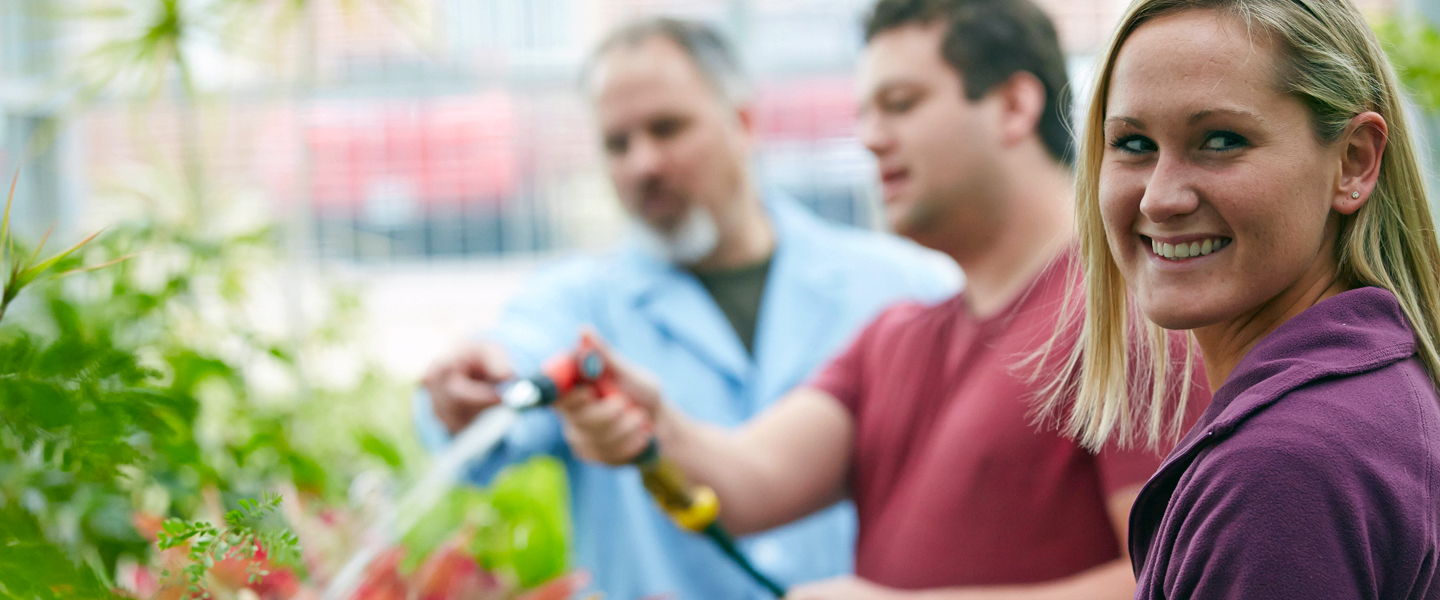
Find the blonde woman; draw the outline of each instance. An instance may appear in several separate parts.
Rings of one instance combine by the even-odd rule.
[[[1345,0],[1140,0],[1128,11],[1104,60],[1081,146],[1078,202],[1086,295],[1082,341],[1068,359],[1080,373],[1075,406],[1050,405],[1065,414],[1070,431],[1091,447],[1125,437],[1162,438],[1183,411],[1160,400],[1131,404],[1125,382],[1141,373],[1172,389],[1186,371],[1164,343],[1135,348],[1125,340],[1161,339],[1159,329],[1190,330],[1204,360],[1214,401],[1139,495],[1130,520],[1130,553],[1138,575],[1138,598],[1440,598],[1437,533],[1440,517],[1440,400],[1437,395],[1437,247],[1421,177],[1391,67],[1361,15]]]

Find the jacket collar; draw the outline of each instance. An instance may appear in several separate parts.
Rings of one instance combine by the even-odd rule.
[[[1152,536],[1174,487],[1201,449],[1233,433],[1246,419],[1270,406],[1287,393],[1322,378],[1365,373],[1408,358],[1416,353],[1415,337],[1393,293],[1380,288],[1368,287],[1340,293],[1315,305],[1278,327],[1247,353],[1213,397],[1209,406],[1141,491],[1130,517],[1130,548],[1135,572],[1138,576],[1148,555]]]
[[[1416,350],[1414,335],[1394,295],[1383,288],[1366,287],[1340,293],[1317,304],[1281,325],[1258,343],[1241,361],[1213,397],[1210,405],[1193,430],[1212,431],[1211,435],[1223,435],[1232,431],[1249,416],[1267,407],[1288,392],[1321,378],[1356,374],[1376,369],[1412,356]]]
[[[810,328],[821,327],[834,318],[838,300],[834,288],[842,283],[837,262],[824,256],[824,224],[793,200],[774,192],[766,195],[766,205],[777,239],[754,337],[755,352],[768,367],[772,358],[784,362],[779,346],[807,339]],[[628,270],[627,276],[615,278],[627,300],[668,335],[683,344],[737,384],[745,381],[755,365],[724,315],[697,279],[687,270],[645,251],[638,243],[631,242],[622,249],[621,268]],[[798,313],[789,308],[804,307]]]

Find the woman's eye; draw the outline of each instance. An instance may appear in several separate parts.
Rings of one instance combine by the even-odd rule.
[[[1111,142],[1111,146],[1123,152],[1134,154],[1139,154],[1154,151],[1156,148],[1153,142],[1143,136],[1135,135],[1123,137]]]
[[[1233,150],[1244,146],[1246,142],[1245,138],[1237,134],[1226,132],[1214,132],[1205,139],[1203,146],[1205,150],[1222,151]]]

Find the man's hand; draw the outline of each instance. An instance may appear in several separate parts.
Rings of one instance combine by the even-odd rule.
[[[498,404],[501,400],[495,385],[514,377],[503,349],[497,346],[483,343],[465,346],[452,355],[435,363],[423,378],[422,383],[429,393],[436,414],[452,435],[459,433],[481,412]]]
[[[846,576],[826,580],[793,588],[787,594],[784,600],[899,600],[910,598],[913,594],[905,591],[882,587],[854,576]]]
[[[660,420],[664,407],[658,384],[653,376],[639,367],[630,364],[608,348],[594,331],[585,331],[582,337],[601,354],[615,389],[608,396],[600,397],[593,386],[581,385],[559,399],[554,406],[562,419],[565,436],[573,452],[583,459],[615,465],[627,464],[642,452],[654,434],[655,424]]]

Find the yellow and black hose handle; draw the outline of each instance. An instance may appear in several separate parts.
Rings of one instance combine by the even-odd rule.
[[[641,472],[643,485],[674,523],[682,529],[707,536],[740,568],[777,598],[784,598],[787,590],[755,568],[718,521],[719,501],[717,494],[709,487],[692,485],[676,465],[662,456],[656,439],[651,437],[645,449],[631,461]],[[608,396],[617,392],[608,366],[599,352],[583,340],[579,351],[569,356],[563,356],[545,371],[555,385],[550,401],[564,391],[581,382],[594,386],[601,396]]]
[[[644,486],[673,522],[682,529],[707,536],[746,573],[778,598],[785,598],[786,589],[756,569],[717,520],[719,512],[719,498],[711,488],[704,486],[693,486],[674,463],[663,458],[659,451],[658,441],[652,437],[644,450],[631,462],[640,470]]]
[[[651,438],[645,449],[632,462],[641,472],[643,484],[655,500],[672,520],[681,528],[696,533],[701,533],[718,518],[719,508],[718,497],[711,488],[703,486],[693,486],[675,464],[660,455],[657,439]]]

